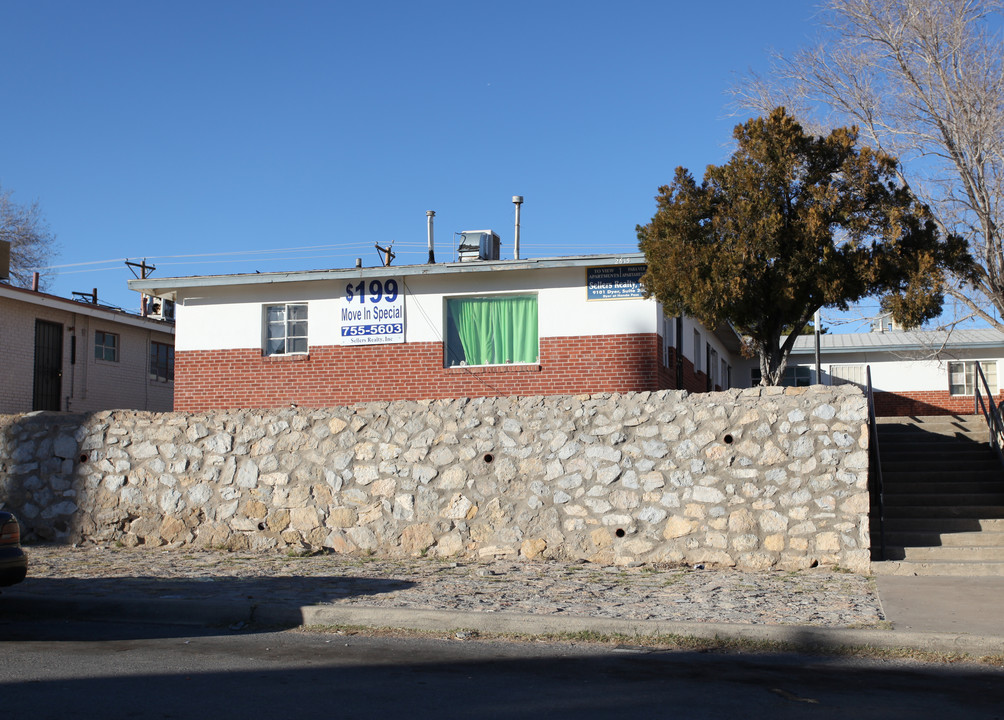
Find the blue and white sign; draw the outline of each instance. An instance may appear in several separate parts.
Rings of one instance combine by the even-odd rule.
[[[587,300],[607,300],[645,297],[640,281],[646,270],[646,265],[641,264],[586,268]]]
[[[404,299],[399,280],[391,279],[361,279],[347,282],[343,289],[342,301],[339,308],[340,327],[339,342],[344,345],[360,345],[401,343],[405,341]]]

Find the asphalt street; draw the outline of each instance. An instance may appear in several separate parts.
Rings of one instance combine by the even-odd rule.
[[[296,631],[254,632],[203,629],[192,632],[170,625],[72,622],[0,622],[0,691],[5,716],[43,720],[81,716],[146,720],[189,717],[237,718],[268,717],[553,718],[649,717],[782,719],[787,718],[1001,718],[1004,707],[1004,674],[995,668],[781,654],[736,654],[654,651],[630,645],[483,642],[476,639],[396,638]]]

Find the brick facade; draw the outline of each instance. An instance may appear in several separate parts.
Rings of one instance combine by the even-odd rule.
[[[875,410],[877,416],[923,416],[956,414],[960,415],[975,414],[975,401],[973,395],[952,395],[947,391],[901,391],[896,393],[877,391],[873,394],[875,398]],[[994,402],[1000,404],[1004,399],[1004,392],[1000,392]]]
[[[690,359],[684,355],[682,365],[683,383],[681,388],[693,393],[707,392],[707,375],[704,371],[695,372],[694,365]],[[675,348],[671,347],[668,350],[668,359],[669,365],[665,365],[660,362],[658,369],[658,377],[659,389],[678,389],[676,382],[676,361],[677,353]],[[717,386],[717,390],[723,389]]]
[[[672,388],[672,376],[660,362],[660,336],[648,334],[540,338],[540,364],[468,368],[443,368],[443,343],[432,342],[361,346],[313,346],[305,356],[263,357],[259,349],[181,351],[176,354],[175,408],[180,411],[281,406],[327,407],[358,402],[514,395],[542,395],[645,391]]]

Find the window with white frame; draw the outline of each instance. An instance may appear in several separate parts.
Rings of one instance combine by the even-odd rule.
[[[715,349],[711,349],[709,357],[710,359],[710,363],[709,361],[712,384],[714,386],[720,385],[720,379],[718,375],[718,354]]]
[[[796,366],[788,365],[785,370],[784,375],[780,384],[783,386],[794,387],[806,387],[811,385],[811,370],[809,366]],[[762,377],[760,368],[756,367],[751,369],[751,385],[755,387],[759,385]]]
[[[308,350],[308,305],[303,303],[299,304],[290,303],[284,304],[267,305],[264,309],[265,321],[264,354],[268,356],[299,354],[306,354]]]
[[[94,350],[95,358],[100,360],[116,362],[119,360],[119,334],[102,331],[95,331],[95,337]]]
[[[730,385],[730,372],[726,361],[723,357],[720,362],[720,384],[723,389],[729,389]]]
[[[701,335],[696,329],[693,331],[694,351],[694,373],[703,371],[701,359]]]
[[[662,353],[664,366],[670,367],[670,350],[675,347],[675,340],[674,336],[675,328],[675,318],[663,316],[662,320],[663,326],[663,344]]]
[[[959,361],[948,363],[950,395],[973,395],[978,383],[981,391],[986,392],[976,373],[976,367],[977,361]],[[991,394],[997,395],[997,361],[979,361],[979,365],[986,379]]]
[[[538,304],[536,295],[494,295],[449,298],[445,299],[446,331],[444,363],[446,367],[500,365],[539,362],[538,329]]]

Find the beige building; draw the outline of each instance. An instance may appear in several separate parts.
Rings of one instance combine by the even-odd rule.
[[[172,411],[174,388],[174,323],[160,319],[146,318],[103,306],[75,301],[0,283],[0,414],[22,413],[37,410],[57,410],[81,412],[109,409]]]

